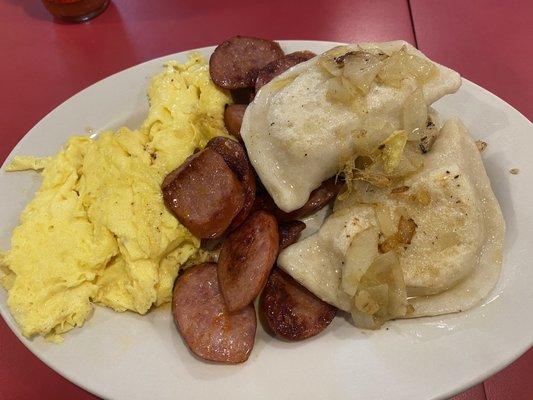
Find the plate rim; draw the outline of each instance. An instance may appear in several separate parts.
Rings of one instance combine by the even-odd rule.
[[[131,70],[143,67],[148,64],[160,62],[194,52],[212,52],[217,45],[211,45],[172,53],[147,60],[120,70],[97,81],[85,87],[63,101],[44,116],[25,133],[11,150],[2,163],[0,170],[4,170],[33,130],[38,129],[40,125],[68,103],[84,96],[86,92],[102,84],[106,81]],[[533,334],[530,341],[523,346],[518,347],[516,351],[511,351],[506,357],[481,374],[476,374],[477,377],[470,380],[466,383],[445,392],[438,393],[430,399],[445,399],[462,392],[478,384],[498,372],[504,369],[528,351],[533,345]],[[27,339],[22,335],[10,313],[6,317],[4,309],[0,307],[0,313],[6,324],[24,346],[44,364],[65,379],[86,391],[106,399],[105,394],[96,389],[92,389],[66,371],[58,370],[40,354],[36,352],[29,346],[32,341]],[[507,108],[506,111],[515,113],[528,124],[533,124],[526,116],[506,101],[478,84],[461,76],[462,85],[470,85],[484,95],[492,98]],[[294,45],[300,46],[306,43],[313,43],[317,45],[328,45],[335,46],[347,44],[343,42],[300,39],[302,40],[289,39],[291,40],[275,39],[282,47]]]

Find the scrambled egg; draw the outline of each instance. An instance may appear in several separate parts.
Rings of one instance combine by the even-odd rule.
[[[119,311],[130,310],[144,315],[151,307],[170,301],[173,283],[181,265],[196,253],[200,243],[166,209],[159,189],[163,178],[212,137],[227,133],[223,121],[224,106],[231,101],[228,95],[216,88],[210,79],[207,65],[200,56],[193,55],[186,64],[169,63],[163,72],[154,77],[148,92],[150,108],[147,118],[138,131],[122,128],[115,132],[103,132],[95,139],[74,136],[56,156],[44,159],[25,157],[16,158],[9,170],[42,169],[43,183],[35,197],[22,213],[20,225],[14,230],[10,250],[2,256],[3,271],[2,283],[8,290],[8,305],[24,336],[43,335],[52,340],[61,340],[61,334],[84,323],[91,314],[94,302]]]

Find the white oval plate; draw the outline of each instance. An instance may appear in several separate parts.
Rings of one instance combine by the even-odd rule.
[[[6,306],[6,292],[0,289],[0,311],[7,323],[24,344],[46,364],[74,383],[102,397],[113,399],[204,399],[217,398],[248,399],[355,399],[419,399],[446,398],[473,385],[506,366],[529,348],[533,341],[533,247],[530,242],[533,232],[533,157],[533,131],[531,122],[503,101],[475,84],[465,80],[459,92],[438,102],[436,107],[444,117],[455,115],[462,118],[474,137],[484,139],[489,145],[484,155],[485,164],[507,224],[504,266],[499,284],[482,305],[462,314],[392,322],[377,332],[359,331],[340,315],[320,336],[299,343],[281,342],[269,336],[259,326],[254,349],[248,362],[233,367],[204,363],[192,357],[178,335],[167,306],[143,316],[127,313],[119,314],[97,306],[93,317],[81,328],[69,332],[63,345],[54,345],[39,338],[29,341],[21,336]],[[10,234],[18,222],[19,215],[39,185],[40,179],[36,173],[4,173],[4,167],[14,155],[52,155],[72,134],[89,134],[88,127],[95,131],[127,125],[136,128],[147,113],[146,92],[150,77],[158,73],[166,60],[186,61],[185,52],[146,62],[105,79],[82,91],[58,107],[31,129],[15,148],[0,171],[0,249],[9,249]],[[338,43],[307,41],[281,41],[286,52],[305,49],[320,53]],[[211,47],[197,50],[208,58],[212,51]],[[519,175],[510,175],[509,168],[520,168]]]

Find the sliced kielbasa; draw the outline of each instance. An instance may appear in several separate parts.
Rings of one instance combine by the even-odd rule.
[[[293,244],[297,242],[302,232],[306,227],[305,223],[301,221],[288,221],[280,223],[278,228],[279,234],[279,251],[280,251]]]
[[[257,323],[254,306],[250,304],[239,311],[231,314],[228,312],[218,286],[217,267],[216,263],[205,263],[188,268],[176,281],[173,292],[172,307],[172,313],[179,332],[189,349],[197,356],[204,360],[216,362],[233,364],[247,361],[254,344]]]
[[[311,215],[321,209],[333,200],[334,200],[342,187],[341,183],[336,181],[335,176],[325,181],[316,189],[312,191],[306,204],[299,209],[293,211],[288,213],[282,212],[278,216],[279,219],[284,221],[298,219]]]
[[[287,274],[278,268],[274,268],[271,273],[260,298],[259,308],[261,319],[267,330],[279,338],[291,341],[302,340],[316,335],[325,329],[335,317],[337,309],[317,297]]]
[[[275,204],[269,193],[263,185],[261,181],[257,175],[256,177],[256,197],[254,202],[253,211],[261,210],[265,210],[277,216],[277,212],[282,212]]]
[[[244,201],[240,211],[233,220],[229,228],[231,231],[238,226],[247,218],[251,211],[254,203],[256,190],[255,177],[252,166],[249,161],[244,147],[239,143],[226,137],[219,136],[212,139],[207,143],[206,148],[209,148],[220,154],[226,163],[235,174],[241,183],[244,191]]]
[[[227,164],[221,155],[213,150],[208,148],[200,151],[191,156],[177,169],[169,174],[165,179],[162,186],[163,196],[165,203],[183,225],[194,235],[200,238],[212,238],[219,237],[230,225],[233,220],[240,212],[244,204],[245,194],[243,187],[237,176]]]
[[[286,55],[276,60],[270,62],[258,71],[255,83],[255,89],[256,93],[263,86],[279,75],[286,71],[290,68],[300,63],[307,61],[317,55],[309,51],[298,51]]]
[[[313,214],[335,199],[343,185],[341,182],[337,182],[335,176],[323,182],[318,188],[311,192],[308,200],[305,205],[298,209],[288,213],[280,210],[264,187],[260,186],[257,189],[256,198],[253,209],[255,210],[262,209],[266,210],[275,215],[279,221],[289,221],[304,218]]]
[[[278,43],[265,39],[239,36],[235,36],[225,41],[217,46],[210,58],[209,66],[211,78],[215,84],[224,89],[236,89],[240,88],[253,87],[256,75],[258,70],[270,62],[279,58],[284,55],[283,51]]]
[[[251,88],[240,88],[242,89],[237,89],[231,90],[231,94],[234,104],[245,105],[247,105],[253,101],[255,94],[253,89]]]
[[[278,254],[279,238],[277,222],[274,216],[264,211],[258,211],[253,214],[237,229],[226,238],[222,246],[218,261],[218,276],[221,293],[230,312],[238,311],[252,302],[262,289]]]
[[[237,138],[237,139],[241,140],[240,130],[241,128],[242,122],[247,106],[242,104],[229,104],[226,108],[224,112],[224,120],[226,128],[230,134]]]

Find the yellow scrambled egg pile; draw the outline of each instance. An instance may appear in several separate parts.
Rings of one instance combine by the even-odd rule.
[[[183,162],[197,147],[202,148],[210,138],[226,133],[223,121],[224,104],[231,102],[228,95],[216,88],[210,79],[207,65],[200,56],[191,56],[189,62],[182,64],[170,63],[153,80],[149,89],[150,110],[146,120],[138,131],[122,128],[116,132],[102,132],[95,140],[85,137],[72,137],[57,156],[44,159],[17,157],[10,170],[42,169],[43,183],[35,197],[22,213],[20,225],[13,231],[11,250],[3,256],[4,275],[1,282],[8,290],[8,305],[24,336],[44,335],[53,340],[61,340],[61,334],[84,323],[92,311],[94,302],[119,311],[130,310],[144,315],[151,307],[170,301],[173,283],[180,267],[198,250],[199,242],[166,209],[161,196],[160,186],[164,177]]]

